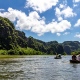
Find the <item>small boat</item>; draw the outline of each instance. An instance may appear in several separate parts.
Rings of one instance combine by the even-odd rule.
[[[54,59],[61,59],[63,57],[54,57]]]
[[[61,59],[61,57],[62,59],[61,54],[57,55],[56,54],[56,58],[55,56],[54,59]]]
[[[80,63],[80,61],[76,60],[70,60],[70,63]]]

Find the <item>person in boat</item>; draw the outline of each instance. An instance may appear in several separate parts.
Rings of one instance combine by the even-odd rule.
[[[60,59],[61,58],[61,54],[58,54],[58,56],[57,54],[55,58]]]
[[[77,60],[80,61],[80,53],[77,57]]]
[[[61,54],[60,54],[57,56],[61,58]]]
[[[75,54],[72,56],[72,60],[77,60],[77,58]]]

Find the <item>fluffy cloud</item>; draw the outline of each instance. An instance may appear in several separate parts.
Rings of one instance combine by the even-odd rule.
[[[73,26],[78,27],[80,26],[80,19],[78,19],[77,23]]]
[[[66,20],[62,20],[61,22],[57,22],[55,21],[50,23],[46,25],[46,31],[49,32],[50,31],[52,33],[57,33],[67,31],[65,30],[70,29],[71,25],[70,22],[69,22]]]
[[[80,0],[74,0],[72,1],[76,3],[80,2]]]
[[[55,6],[58,2],[58,0],[46,0],[48,1],[44,0],[26,0],[26,7],[25,5],[26,9],[28,7],[34,8],[33,9],[40,12],[41,13],[51,8],[53,7],[51,6]]]
[[[73,7],[77,7],[78,5],[77,4],[73,4]]]
[[[1,13],[0,11],[0,16],[8,18],[12,21],[14,22],[16,19],[17,16],[18,18],[20,14],[21,14],[23,13],[19,11],[14,9],[14,11],[12,8],[8,8],[8,12],[3,12]]]
[[[66,35],[70,34],[70,32],[66,32],[62,35]]]
[[[74,37],[80,38],[80,34],[78,32]]]
[[[64,4],[59,4],[59,8],[62,9],[66,8],[67,4],[67,2],[62,3]]]
[[[58,18],[58,21],[62,21],[63,19],[60,15]]]
[[[68,28],[69,30],[71,26],[70,22],[66,21],[68,20],[63,20],[59,22],[53,20],[53,21],[48,24],[46,24],[45,19],[40,17],[38,13],[36,11],[30,12],[28,16],[23,12],[15,9],[9,8],[7,12],[0,12],[0,16],[7,17],[8,18],[13,22],[17,21],[16,22],[16,25],[15,25],[17,29],[24,30],[31,30],[33,32],[38,34],[38,36],[40,36],[47,32],[56,33],[58,33],[58,36],[60,32],[63,32],[67,30]]]
[[[57,36],[60,36],[62,34],[58,33],[57,32]]]
[[[67,18],[72,17],[78,15],[72,11],[74,10],[68,6],[67,7],[63,6],[60,6],[60,8],[56,7],[55,10],[56,11],[55,14],[58,18],[58,21],[60,17],[63,16],[65,17],[63,18]],[[61,9],[62,8],[64,9]],[[61,18],[61,20],[62,20],[62,19]]]
[[[75,7],[79,6],[79,4],[80,0],[73,0],[73,7]]]
[[[5,11],[5,9],[0,9],[0,11]]]
[[[73,9],[68,6],[68,7],[61,11],[61,14],[64,15],[65,18],[70,17],[72,17],[76,15],[77,14],[73,12]]]

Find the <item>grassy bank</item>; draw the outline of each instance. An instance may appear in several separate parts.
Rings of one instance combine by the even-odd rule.
[[[0,50],[0,55],[42,55],[45,54],[39,51],[33,50],[35,49],[27,48],[17,48],[13,50],[12,49],[8,50]]]

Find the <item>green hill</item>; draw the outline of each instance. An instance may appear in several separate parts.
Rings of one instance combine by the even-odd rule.
[[[41,54],[40,52],[44,53],[45,54],[57,54],[55,53],[62,54],[66,54],[64,53],[69,54],[71,54],[71,52],[76,51],[80,51],[80,42],[76,41],[66,41],[62,43],[59,43],[56,41],[45,42],[34,38],[30,36],[31,37],[26,37],[24,32],[17,30],[16,30],[14,25],[9,19],[2,17],[0,17],[0,50],[2,50],[1,52],[5,52],[3,50],[8,50],[10,54],[16,54],[14,53],[21,54],[25,54],[23,53],[27,54],[25,53],[28,52],[27,55],[30,51],[31,50],[32,52],[36,52],[34,54],[36,53],[37,55],[38,53]],[[27,52],[26,50],[28,46],[28,50]],[[34,53],[29,53],[32,54]],[[19,50],[19,53],[18,52]]]
[[[15,30],[15,28],[13,24],[10,20],[6,18],[0,17],[0,49],[5,49],[9,50],[10,49],[14,49],[14,48],[19,46],[22,47],[27,47],[27,39],[26,41],[27,37],[26,39],[24,32],[22,32]]]

